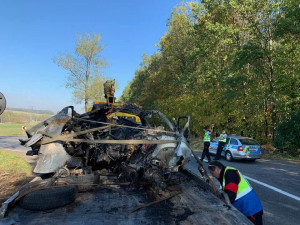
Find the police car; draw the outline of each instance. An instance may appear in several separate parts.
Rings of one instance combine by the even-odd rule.
[[[257,159],[261,158],[261,147],[259,143],[253,139],[252,138],[235,135],[228,135],[227,138],[226,143],[222,151],[221,156],[225,156],[226,160],[231,161],[235,159],[244,159],[254,161]],[[218,143],[218,138],[215,138],[210,142],[209,153],[215,155],[217,151]]]

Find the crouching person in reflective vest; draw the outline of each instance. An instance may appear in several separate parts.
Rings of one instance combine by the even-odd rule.
[[[249,183],[237,169],[229,166],[225,167],[223,164],[218,161],[213,161],[209,163],[208,167],[213,177],[217,178],[222,186],[222,190],[227,193],[230,200],[233,205],[255,224],[258,225],[263,224],[262,220],[263,210],[262,205],[260,201],[255,192]]]

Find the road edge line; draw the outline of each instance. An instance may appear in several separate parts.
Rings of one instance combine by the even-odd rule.
[[[284,191],[280,189],[264,183],[260,181],[254,179],[244,175],[245,178],[249,180],[259,184],[273,190],[289,197],[294,199],[298,201],[300,201],[300,197],[294,195]]]

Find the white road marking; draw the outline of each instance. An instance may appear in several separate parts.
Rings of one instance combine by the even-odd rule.
[[[294,175],[300,175],[298,173],[294,172],[289,172],[289,174]]]
[[[297,175],[299,174],[295,172],[291,172],[285,169],[269,168],[267,169],[275,170],[279,170],[292,175]]]
[[[259,181],[244,175],[245,178],[249,180],[259,184],[275,191],[282,194],[294,199],[298,201],[300,201],[300,197],[293,195],[282,190],[272,186]]]

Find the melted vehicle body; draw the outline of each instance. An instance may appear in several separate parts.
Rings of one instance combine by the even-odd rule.
[[[173,172],[177,172],[179,168],[186,164],[191,156],[191,151],[188,146],[185,134],[189,124],[189,116],[183,117],[186,123],[182,130],[179,131],[177,124],[168,120],[161,112],[154,110],[144,110],[140,107],[133,104],[121,104],[113,107],[106,103],[94,104],[92,111],[80,115],[74,111],[73,107],[67,107],[51,118],[41,123],[27,131],[28,139],[20,141],[27,147],[33,148],[28,154],[38,154],[39,156],[34,172],[43,175],[54,173],[60,168],[65,166],[69,169],[79,168],[83,170],[83,173],[105,169],[118,175],[122,181],[136,182],[145,181],[154,183],[162,188],[166,187],[166,179],[167,175]],[[147,118],[156,114],[164,123],[165,129],[162,126],[156,127],[150,124]]]

